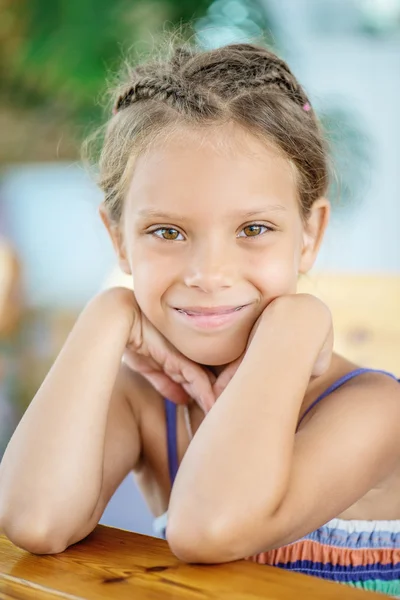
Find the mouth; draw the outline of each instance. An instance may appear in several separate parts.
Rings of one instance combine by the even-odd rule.
[[[185,321],[185,322],[193,325],[197,328],[208,329],[212,329],[233,323],[245,310],[250,304],[242,304],[244,305],[207,307],[196,307],[198,306],[179,308],[175,307],[174,309]]]
[[[246,306],[245,303],[244,305],[234,306],[207,307],[196,307],[174,308],[179,312],[183,313],[189,316],[218,315],[229,314],[240,310]]]

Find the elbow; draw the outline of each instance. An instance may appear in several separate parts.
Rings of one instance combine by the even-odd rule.
[[[237,515],[229,517],[225,514],[207,521],[198,515],[190,519],[184,518],[176,513],[169,516],[166,533],[167,540],[171,550],[178,559],[188,563],[218,564],[242,560],[260,553],[269,551],[296,540],[296,536],[287,536],[287,517],[283,520],[276,515],[269,519],[264,513],[258,517],[253,513],[241,518]]]
[[[240,542],[232,539],[232,529],[228,529],[225,523],[221,522],[208,523],[207,525],[199,523],[199,520],[195,520],[190,523],[186,523],[178,519],[169,519],[166,534],[167,540],[171,550],[176,557],[180,560],[187,563],[206,564],[215,564],[229,562],[237,560],[245,557],[241,553]]]
[[[28,529],[14,529],[9,533],[5,528],[5,533],[12,543],[22,549],[33,554],[43,555],[48,554],[57,554],[62,552],[67,549],[67,544],[50,533],[46,530],[36,527]]]
[[[13,519],[1,518],[0,523],[1,529],[10,541],[18,547],[33,554],[55,554],[63,552],[67,547],[68,544],[58,536],[56,531],[49,527],[31,519],[27,523],[25,519]]]

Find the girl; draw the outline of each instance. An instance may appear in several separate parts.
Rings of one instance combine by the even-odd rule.
[[[215,563],[245,558],[366,588],[400,594],[400,385],[391,374],[360,368],[332,352],[332,327],[329,309],[313,296],[296,294],[297,277],[312,268],[329,218],[327,152],[316,116],[305,93],[285,63],[267,49],[249,44],[237,44],[210,51],[177,48],[170,58],[133,67],[117,91],[114,112],[108,125],[100,159],[100,184],[105,194],[101,213],[124,271],[134,277],[135,289],[113,288],[95,297],[83,311],[55,363],[21,421],[6,451],[0,473],[0,523],[12,542],[34,553],[59,553],[89,534],[98,522],[108,501],[124,477],[132,470],[155,516],[158,531],[164,531],[173,552],[184,561]]]

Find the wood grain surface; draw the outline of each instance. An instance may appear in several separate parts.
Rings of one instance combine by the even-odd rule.
[[[180,562],[170,551],[166,542],[158,539],[99,525],[89,537],[58,555],[35,556],[18,548],[0,534],[0,600],[52,600],[56,599],[75,600],[98,600],[111,598],[117,600],[169,600],[233,599],[293,600],[348,600],[382,598],[387,596],[355,590],[347,586],[244,561],[221,565],[190,565]]]

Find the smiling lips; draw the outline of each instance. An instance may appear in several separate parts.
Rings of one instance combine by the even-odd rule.
[[[238,306],[229,306],[211,307],[207,308],[203,307],[193,307],[177,308],[178,312],[182,312],[190,316],[217,315],[229,314],[238,311],[246,305],[240,305]]]
[[[191,323],[197,327],[209,329],[218,327],[230,324],[239,317],[240,312],[249,305],[245,303],[245,305],[209,307],[197,307],[197,306],[181,308],[175,308],[175,311],[184,318],[187,323]]]

